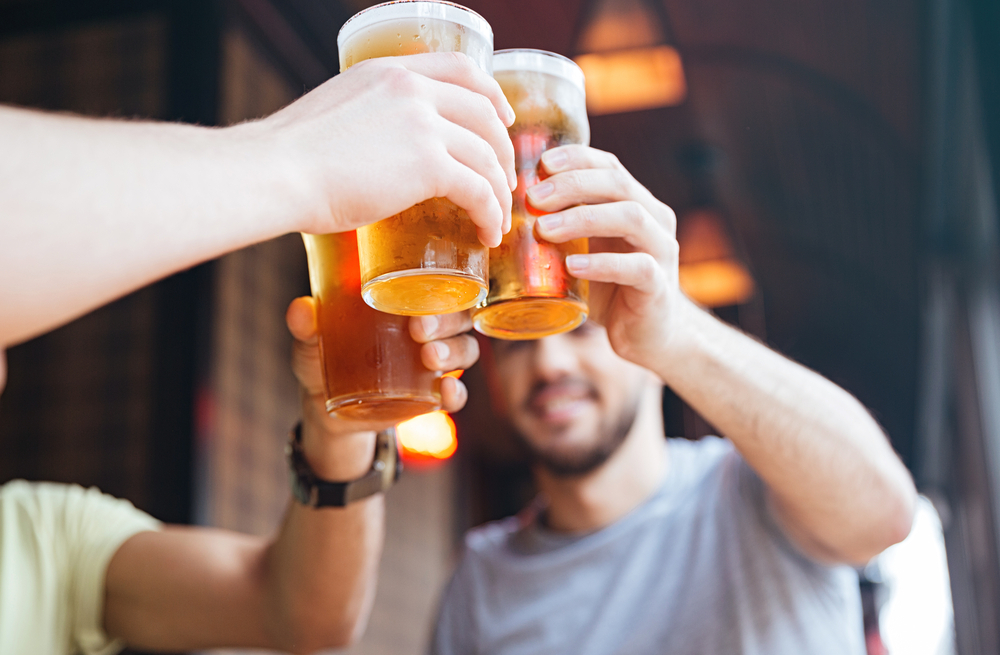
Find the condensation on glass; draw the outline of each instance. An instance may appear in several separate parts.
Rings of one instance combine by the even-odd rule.
[[[515,111],[516,121],[509,129],[515,152],[518,181],[513,200],[511,229],[499,247],[490,251],[488,297],[473,311],[475,329],[488,336],[504,339],[534,339],[571,330],[587,319],[589,283],[570,276],[564,265],[566,255],[588,253],[587,239],[579,239],[560,244],[545,242],[535,233],[535,222],[540,213],[526,201],[526,190],[544,178],[539,162],[544,150],[568,144],[589,144],[590,131],[586,111],[583,72],[574,62],[557,54],[538,50],[516,49],[494,53],[494,75]]]
[[[405,211],[358,230],[363,297],[370,306],[385,312],[404,315],[444,314],[471,308],[487,296],[489,250],[479,242],[475,226],[465,211],[443,198],[430,198]],[[492,30],[484,18],[463,6],[445,2],[401,1],[376,5],[357,14],[344,25],[338,36],[341,70],[345,71],[359,62],[374,58],[433,52],[463,52],[485,72],[492,74]]]

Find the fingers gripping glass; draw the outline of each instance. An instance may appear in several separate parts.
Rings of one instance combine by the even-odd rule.
[[[473,312],[474,325],[482,334],[501,339],[534,339],[571,330],[581,324],[588,316],[588,282],[570,276],[564,265],[566,255],[589,252],[587,239],[576,239],[559,245],[539,240],[534,230],[538,212],[527,204],[525,191],[540,180],[540,157],[545,150],[562,145],[589,143],[589,126],[586,113],[583,72],[574,62],[559,55],[542,50],[501,50],[494,55],[494,75],[515,111],[516,121],[509,129],[515,152],[518,184],[513,197],[512,226],[499,247],[490,251],[488,296]]]
[[[479,242],[475,226],[465,211],[444,198],[431,198],[401,213],[357,230],[363,297],[370,306],[385,312],[406,315],[442,314],[468,309],[487,296],[488,249]],[[344,25],[338,36],[341,71],[367,59],[431,52],[464,52],[487,73],[492,73],[492,31],[485,19],[467,8],[444,2],[399,1],[376,5],[357,14]]]
[[[441,408],[440,375],[424,367],[420,355],[420,345],[410,337],[407,317],[387,314],[372,309],[362,300],[356,235],[353,231],[341,234],[303,235],[307,251],[311,286],[317,304],[320,351],[327,411],[342,418],[396,423]]]

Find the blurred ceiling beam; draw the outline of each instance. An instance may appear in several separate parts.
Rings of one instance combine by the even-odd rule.
[[[332,73],[327,64],[320,59],[303,41],[295,30],[276,6],[267,0],[234,0],[235,6],[239,8],[245,21],[249,22],[252,30],[258,38],[262,39],[271,53],[278,58],[282,66],[299,82],[309,88],[317,86],[330,77]]]
[[[51,0],[31,2],[26,1],[0,5],[0,38],[24,33],[57,29],[70,26],[77,27],[84,23],[131,17],[149,13],[167,10],[172,4],[166,0],[105,0],[101,2],[82,2],[78,0]]]
[[[249,28],[290,76],[307,90],[320,85],[339,71],[339,58],[336,42],[339,29],[354,12],[338,2],[315,2],[311,0],[231,0],[232,5]]]

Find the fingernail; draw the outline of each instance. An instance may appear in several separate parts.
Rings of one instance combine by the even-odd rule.
[[[512,192],[517,189],[518,179],[516,173],[511,173],[508,177],[509,187]]]
[[[544,183],[536,184],[527,190],[527,195],[533,200],[541,200],[551,195],[554,191],[554,185],[549,182],[542,182]]]
[[[435,316],[420,316],[422,331],[426,337],[433,337],[439,325],[439,319]]]
[[[432,345],[439,362],[442,363],[446,362],[448,357],[450,353],[450,349],[445,343],[441,342],[434,342]]]
[[[565,152],[558,150],[550,150],[543,153],[542,160],[547,169],[551,171],[559,170],[568,162],[568,157]]]
[[[538,217],[537,222],[541,229],[546,231],[550,231],[562,225],[564,219],[561,214],[548,214]]]
[[[590,263],[590,258],[586,255],[570,255],[566,257],[566,267],[572,272],[581,272],[587,269]]]

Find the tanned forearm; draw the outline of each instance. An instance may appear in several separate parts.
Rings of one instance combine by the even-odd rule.
[[[254,139],[242,138],[250,126],[216,129],[177,124],[95,119],[0,107],[0,199],[0,281],[0,346],[20,342],[168,274],[235,249],[297,228],[292,221],[308,213],[296,205],[295,184],[265,157],[256,156]]]
[[[729,438],[767,485],[774,510],[790,535],[810,554],[827,561],[863,563],[909,533],[916,497],[912,480],[876,422],[855,398],[823,377],[791,361],[684,301],[678,309],[686,314],[689,325],[656,370],[666,383]]]
[[[105,623],[108,633],[139,649],[182,651],[226,646],[268,648],[297,653],[310,653],[320,649],[346,646],[361,634],[371,606],[384,529],[384,503],[380,494],[342,508],[310,509],[291,501],[279,533],[273,540],[212,529],[169,527],[161,532],[140,533],[127,541],[114,556],[108,569]],[[319,476],[334,480],[359,478],[372,464],[375,433],[361,433],[314,441],[305,430],[303,445],[309,462]]]
[[[323,648],[346,646],[359,637],[365,626],[374,598],[376,576],[384,534],[384,500],[381,494],[341,508],[308,508],[292,502],[279,537],[269,548],[266,556],[268,615],[274,622],[269,631],[274,638],[274,647],[295,652],[310,652]],[[322,440],[305,429],[302,445],[310,465],[319,477],[332,480],[358,479],[370,469],[374,455],[375,433],[362,433]]]

